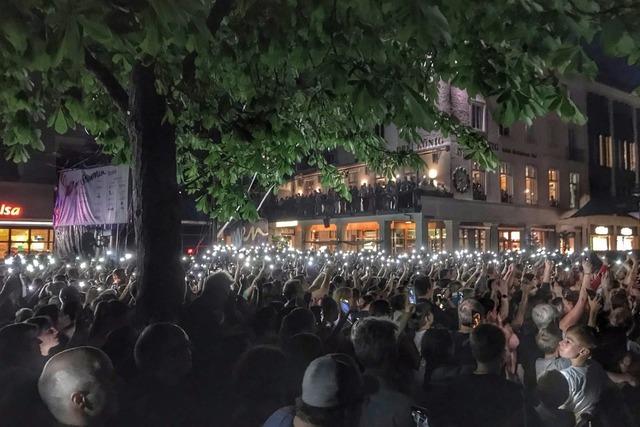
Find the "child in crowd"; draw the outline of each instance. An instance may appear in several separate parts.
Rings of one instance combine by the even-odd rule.
[[[606,381],[606,373],[599,364],[591,359],[592,353],[596,346],[596,339],[592,329],[584,325],[575,325],[567,330],[565,338],[559,343],[559,355],[570,360],[571,366],[560,371],[564,376],[569,385],[569,397],[560,408],[574,412],[575,420],[579,422],[582,417],[592,416],[599,400]]]
[[[561,370],[571,366],[571,362],[567,359],[559,356],[559,345],[562,339],[562,332],[556,327],[551,326],[540,330],[536,336],[536,345],[544,354],[544,358],[538,358],[535,363],[536,375],[536,379],[540,379],[542,375],[549,371],[556,370]]]

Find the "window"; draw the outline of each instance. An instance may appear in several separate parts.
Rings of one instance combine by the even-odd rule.
[[[428,236],[430,248],[432,252],[436,252],[441,251],[446,249],[446,227],[443,221],[432,221],[427,224],[428,230]]]
[[[500,171],[499,180],[501,195],[501,201],[504,203],[512,203],[513,187],[513,177],[512,177],[510,164],[506,162],[502,162],[500,166]]]
[[[472,184],[473,200],[486,200],[485,185],[486,185],[485,178],[486,176],[484,171],[477,162],[473,162],[472,172],[471,174]]]
[[[600,135],[599,138],[599,165],[605,167],[613,167],[613,152],[612,141],[611,137],[607,136],[607,137]]]
[[[499,135],[504,136],[509,136],[510,134],[510,128],[502,125],[499,125]]]
[[[0,231],[0,257],[4,257],[10,253],[27,253],[50,252],[53,250],[53,242],[54,234],[53,230],[32,228],[33,229],[3,228]]]
[[[499,234],[500,246],[501,250],[505,251],[508,250],[519,250],[521,246],[521,240],[520,231],[503,231],[499,230]]]
[[[471,101],[471,127],[481,131],[485,131],[485,113],[486,107],[484,103],[476,101]]]
[[[569,192],[570,196],[569,205],[570,208],[577,208],[579,201],[579,185],[580,177],[578,173],[573,173],[573,172],[569,174]]]
[[[624,141],[623,144],[623,165],[624,169],[632,171],[636,169],[637,162],[636,155],[636,143],[632,142]]]
[[[554,207],[558,207],[559,191],[559,171],[556,169],[549,169],[548,174],[548,184],[549,202],[550,206]]]
[[[525,165],[525,203],[530,204],[537,204],[537,168],[531,165]]]

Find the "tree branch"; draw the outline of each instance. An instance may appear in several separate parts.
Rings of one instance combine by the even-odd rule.
[[[126,113],[129,108],[129,99],[128,94],[121,84],[118,81],[114,75],[106,66],[96,59],[90,51],[85,48],[85,66],[96,78],[104,87],[107,92],[122,112]]]

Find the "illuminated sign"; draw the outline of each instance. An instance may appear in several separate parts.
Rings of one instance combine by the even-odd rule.
[[[620,230],[620,235],[625,236],[631,236],[633,233],[632,229],[629,227],[622,227]]]
[[[295,227],[298,225],[298,221],[294,220],[292,221],[276,221],[275,226],[276,228]]]
[[[22,207],[9,205],[10,204],[1,203],[0,206],[0,216],[16,217],[20,217],[22,214]]]
[[[609,234],[609,230],[608,227],[602,226],[598,226],[596,227],[595,228],[595,233],[598,235],[605,235]]]

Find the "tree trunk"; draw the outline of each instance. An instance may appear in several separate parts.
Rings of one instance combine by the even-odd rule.
[[[156,91],[154,67],[136,64],[132,71],[129,104],[130,111],[128,130],[133,152],[133,193],[134,223],[137,252],[137,276],[136,313],[139,319],[146,321],[171,320],[177,315],[184,298],[184,274],[180,261],[180,214],[176,167],[176,144],[175,127],[163,119],[166,111],[166,100]]]

